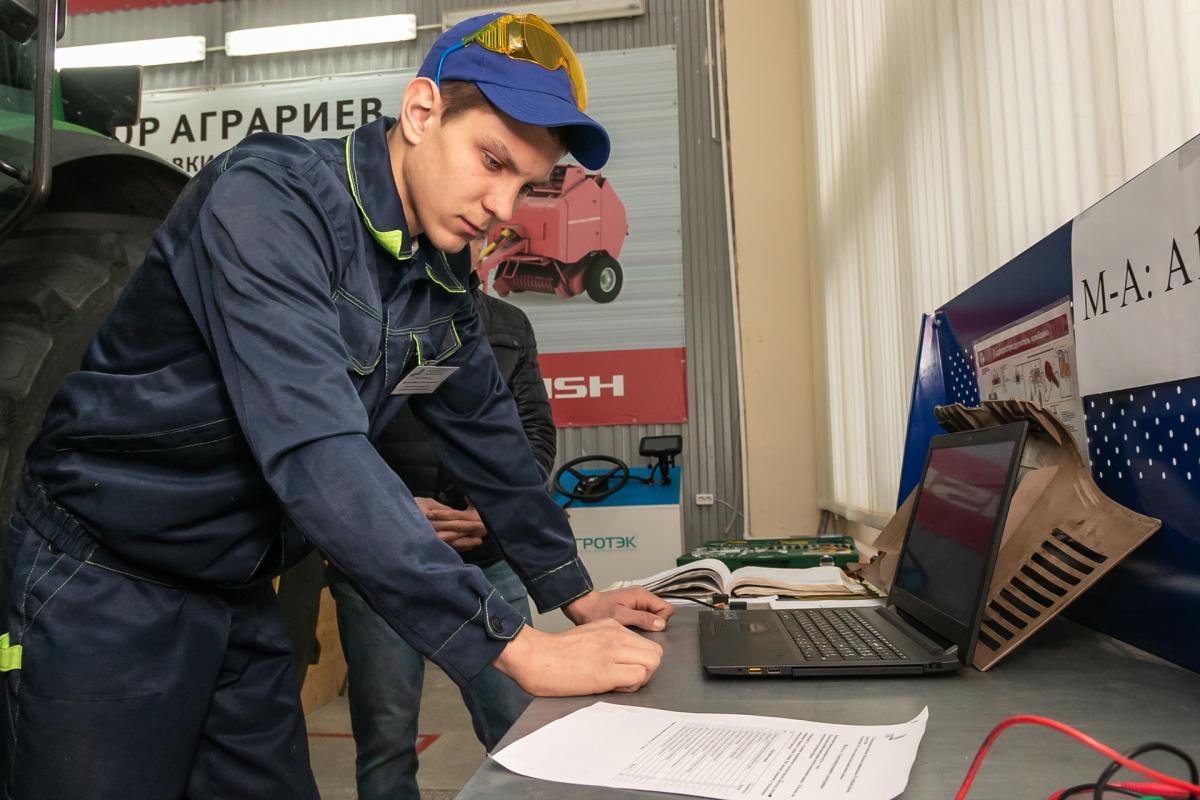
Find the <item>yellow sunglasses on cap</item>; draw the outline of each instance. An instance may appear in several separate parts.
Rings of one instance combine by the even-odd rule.
[[[442,65],[448,54],[474,43],[491,51],[505,55],[512,59],[530,62],[552,71],[564,67],[571,82],[577,109],[585,112],[587,104],[587,90],[583,70],[573,49],[550,24],[535,14],[504,14],[444,51],[439,60],[434,82],[440,85]]]

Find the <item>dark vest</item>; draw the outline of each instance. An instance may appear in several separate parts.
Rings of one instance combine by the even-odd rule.
[[[548,472],[555,457],[555,433],[546,394],[536,362],[536,346],[531,325],[524,313],[513,305],[476,291],[475,296],[485,328],[501,374],[512,392],[537,462]],[[431,498],[459,510],[467,506],[466,497],[452,474],[438,458],[421,423],[406,406],[384,430],[377,445],[382,456],[404,481],[414,496]],[[461,554],[466,562],[485,566],[500,560],[501,556],[492,536],[487,536],[479,547]]]

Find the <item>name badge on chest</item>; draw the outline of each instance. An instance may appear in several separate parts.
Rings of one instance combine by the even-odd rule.
[[[428,394],[433,392],[447,379],[460,368],[456,367],[434,366],[416,366],[396,386],[390,394],[397,395]]]

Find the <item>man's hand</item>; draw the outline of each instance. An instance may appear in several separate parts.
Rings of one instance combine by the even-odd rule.
[[[616,691],[633,692],[646,684],[660,663],[662,652],[661,646],[625,628],[612,618],[585,624],[561,633],[545,633],[526,625],[493,662],[496,668],[519,684],[524,691],[534,696],[574,696]]]
[[[564,614],[577,625],[604,619],[611,618],[624,625],[650,631],[660,631],[666,628],[666,621],[674,612],[673,606],[641,587],[629,587],[606,591],[594,591],[572,602],[563,608]]]
[[[430,522],[440,539],[460,553],[479,546],[488,533],[474,505],[468,505],[467,509],[457,510],[430,498],[416,497],[414,499],[418,507]]]

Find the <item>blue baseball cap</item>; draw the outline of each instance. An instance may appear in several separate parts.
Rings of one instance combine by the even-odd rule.
[[[437,81],[440,63],[440,80],[471,81],[497,109],[523,123],[541,127],[566,129],[564,139],[569,153],[587,169],[596,170],[604,166],[610,154],[610,141],[604,127],[578,109],[570,80],[565,69],[550,70],[533,63],[512,58],[475,44],[446,51],[504,14],[490,13],[468,19],[454,26],[439,37],[425,58],[416,75]]]

